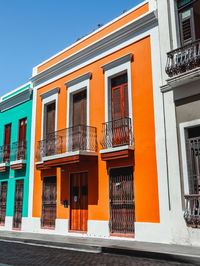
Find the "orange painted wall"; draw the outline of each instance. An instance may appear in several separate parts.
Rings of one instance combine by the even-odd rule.
[[[87,38],[81,42],[60,54],[54,58],[39,66],[37,70],[37,74],[43,71],[53,65],[57,63],[65,58],[82,49],[94,42],[100,39],[110,33],[126,24],[144,14],[148,11],[148,3],[144,4],[144,5],[133,11],[127,15],[101,30],[95,34]]]
[[[105,98],[104,75],[101,66],[130,52],[134,54],[134,60],[131,64],[132,78],[132,93],[134,134],[135,148],[134,185],[135,192],[136,218],[136,222],[159,222],[158,182],[156,162],[155,139],[154,113],[153,100],[152,75],[150,43],[150,37],[147,37],[118,51],[75,72],[56,81],[38,90],[37,100],[36,123],[36,144],[41,138],[42,101],[39,95],[55,87],[60,87],[60,92],[58,96],[58,130],[66,128],[67,112],[67,91],[65,83],[79,76],[88,72],[92,72],[92,78],[90,81],[90,125],[97,127],[97,139],[99,144],[101,133],[101,125],[105,120]],[[74,165],[65,167],[65,172],[61,174],[61,182],[62,186],[61,193],[61,200],[69,199],[69,172],[89,170],[89,186],[88,190],[89,196],[88,220],[109,220],[109,210],[108,177],[107,168],[133,164],[133,160],[118,161],[107,164],[101,160],[99,155],[97,165],[86,164]],[[48,171],[42,171],[35,170],[33,209],[33,217],[40,217],[41,211],[42,176],[49,175]],[[57,203],[57,218],[69,218],[69,210]]]

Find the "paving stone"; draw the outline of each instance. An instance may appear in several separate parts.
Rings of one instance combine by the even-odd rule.
[[[94,265],[99,266],[110,265],[114,266],[135,265],[141,265],[139,266],[147,265],[151,266],[156,265],[161,266],[166,265],[190,265],[166,261],[156,260],[144,258],[137,258],[128,256],[118,255],[105,254],[82,252],[78,251],[74,251],[63,249],[46,247],[33,245],[0,241],[0,266],[7,265],[70,265]]]

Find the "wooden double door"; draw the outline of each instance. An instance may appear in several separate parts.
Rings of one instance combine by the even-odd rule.
[[[70,230],[75,231],[80,231],[85,232],[87,231],[88,211],[88,174],[89,173],[86,172],[82,173],[75,173],[70,175]]]

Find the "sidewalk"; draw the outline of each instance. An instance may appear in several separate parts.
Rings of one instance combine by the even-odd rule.
[[[143,257],[155,259],[160,259],[188,263],[192,263],[196,265],[200,265],[200,248],[196,247],[187,246],[162,244],[142,242],[125,240],[117,240],[81,237],[73,237],[57,235],[43,234],[33,233],[4,231],[0,231],[0,240],[4,240],[13,242],[15,241],[23,243],[31,244],[35,244],[39,245],[70,249],[89,252],[102,253],[108,253],[126,255],[138,257]]]

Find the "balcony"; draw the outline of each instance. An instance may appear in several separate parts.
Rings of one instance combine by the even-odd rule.
[[[68,128],[49,134],[46,139],[42,140],[37,143],[36,164],[37,169],[47,169],[56,166],[80,162],[82,160],[86,160],[90,157],[97,157],[97,128],[83,125],[80,125],[72,127]]]
[[[9,166],[10,160],[10,145],[2,145],[4,146],[0,146],[0,172],[5,172]]]
[[[102,124],[102,131],[100,143],[102,147],[102,150],[100,151],[102,160],[106,160],[104,161],[115,159],[120,159],[128,157],[133,150],[133,135],[132,128],[131,119],[126,117],[127,118],[123,118],[116,120],[110,121]]]
[[[23,169],[26,165],[26,153],[27,149],[26,141],[22,141],[20,142],[16,142],[12,144],[11,152],[10,157],[10,165],[12,170],[16,170]]]
[[[196,40],[196,41],[190,43],[180,48],[176,49],[172,51],[167,54],[167,59],[166,72],[169,77],[173,77],[175,76],[200,67],[200,40]]]
[[[185,220],[188,227],[196,228],[200,228],[200,194],[193,194],[189,195],[185,195],[186,203],[186,209],[184,215]]]

